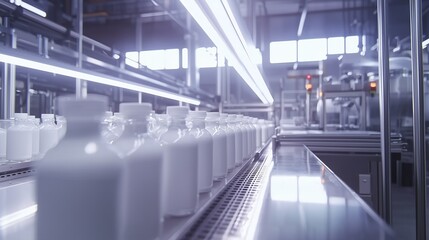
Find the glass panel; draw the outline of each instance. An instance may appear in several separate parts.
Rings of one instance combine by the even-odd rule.
[[[165,57],[164,61],[165,65],[165,69],[178,69],[179,67],[179,49],[166,49],[165,52],[164,57]]]
[[[346,38],[346,53],[358,53],[359,51],[359,37],[357,36],[349,36],[347,37]]]
[[[217,58],[216,47],[212,47],[206,48],[202,47],[204,48],[197,48],[196,53],[197,68],[205,68],[216,67],[217,65]]]
[[[296,54],[297,52],[297,41],[282,41],[278,42],[271,42],[270,45],[270,63],[281,63],[296,62],[297,58]]]
[[[153,70],[160,70],[164,69],[165,51],[166,50],[152,50],[148,51],[142,51],[140,54],[141,60],[141,64]]]
[[[334,37],[332,38],[328,38],[328,54],[344,54],[344,37]]]
[[[125,60],[125,64],[130,66],[134,68],[138,68],[138,52],[136,51],[132,51],[134,52],[126,52],[125,55],[126,59]]]
[[[319,39],[313,39],[299,40],[298,43],[298,60],[299,62],[310,61],[317,61],[324,60],[326,59],[327,51],[327,39],[325,38],[321,38]]]

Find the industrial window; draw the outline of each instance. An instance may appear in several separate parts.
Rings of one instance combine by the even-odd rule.
[[[138,52],[136,51],[132,51],[134,52],[126,52],[125,55],[125,64],[126,64],[134,68],[138,68]]]
[[[344,54],[344,37],[331,37],[333,38],[328,38],[328,54]]]
[[[212,47],[204,48],[206,47],[196,48],[196,62],[197,68],[208,68],[217,67],[218,63],[217,58],[217,51],[216,47]],[[189,49],[186,48],[182,49],[182,68],[187,68],[188,66],[188,50]]]
[[[142,65],[146,66],[151,69],[156,70],[160,70],[165,69],[165,50],[151,50],[149,51],[144,51],[140,52],[140,56],[141,58],[140,60]]]
[[[317,61],[324,60],[326,59],[327,51],[327,39],[325,38],[319,38],[317,39],[311,39],[299,40],[298,43],[298,60],[299,62],[312,61]]]
[[[179,49],[166,49],[164,53],[164,64],[165,69],[178,69],[179,67]]]
[[[346,53],[358,53],[359,51],[359,36],[350,36],[346,37]]]
[[[179,49],[167,49],[163,50],[158,50],[140,51],[140,64],[145,66],[153,70],[175,69],[179,69]],[[135,52],[126,52],[126,58],[125,63],[131,67],[138,68],[138,52],[134,51]]]
[[[281,41],[277,42],[271,42],[270,45],[270,63],[281,63],[296,62],[297,60],[297,41]]]

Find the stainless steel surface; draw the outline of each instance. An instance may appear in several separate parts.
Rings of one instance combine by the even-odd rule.
[[[256,153],[256,161],[250,160],[229,174],[226,180],[215,183],[211,193],[200,195],[199,211],[193,216],[182,218],[169,218],[165,220],[162,234],[160,239],[218,239],[222,238],[251,239],[393,239],[393,232],[375,213],[310,151],[303,146],[281,146],[273,153],[268,142],[263,149]],[[0,203],[8,204],[6,209],[0,209],[0,218],[36,205],[34,191],[34,180],[30,178],[22,178],[5,183],[0,183]],[[5,226],[0,226],[0,239],[20,239],[31,240],[35,239],[35,214],[29,214]]]
[[[273,160],[273,167],[269,177],[268,185],[263,202],[256,230],[255,239],[292,239],[296,240],[307,239],[394,239],[394,233],[360,198],[319,160],[313,153],[303,146],[281,146],[276,150]]]
[[[421,0],[411,0],[410,5],[411,41],[412,74],[413,115],[413,127],[414,165],[416,212],[416,238],[420,240],[426,240],[426,234],[426,181],[425,134],[425,125],[424,86],[422,50],[422,4]]]
[[[379,80],[380,94],[379,96],[380,100],[380,121],[382,166],[382,199],[383,207],[382,216],[387,223],[391,223],[391,178],[390,174],[391,170],[390,143],[390,99],[389,94],[390,94],[389,71],[389,53],[388,30],[388,0],[377,0],[378,37]]]

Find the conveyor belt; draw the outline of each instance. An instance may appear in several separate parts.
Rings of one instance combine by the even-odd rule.
[[[196,219],[195,224],[182,235],[179,239],[209,239],[232,238],[243,238],[247,233],[247,227],[255,206],[254,204],[261,192],[261,188],[268,173],[269,166],[268,162],[271,162],[270,151],[266,151],[259,159],[254,161],[240,171],[237,175],[222,191],[202,213],[198,219]]]
[[[0,163],[0,182],[2,182],[33,175],[35,171],[33,168],[34,164],[33,162],[3,162],[5,163]]]

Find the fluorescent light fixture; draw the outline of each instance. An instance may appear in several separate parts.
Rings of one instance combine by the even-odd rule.
[[[429,43],[429,38],[427,39],[422,42],[422,48],[425,49]]]
[[[270,104],[274,101],[265,83],[259,70],[256,65],[252,60],[254,56],[253,52],[248,50],[249,48],[238,26],[238,24],[227,1],[215,1],[209,0],[205,1],[206,5],[214,15],[221,29],[220,29],[209,19],[201,6],[203,2],[192,0],[181,0],[181,2],[187,10],[206,33],[216,46],[236,70],[246,83],[263,103]],[[227,38],[222,36],[221,31],[222,31]]]
[[[238,73],[263,102],[267,102],[267,101],[251,78],[235,56],[219,34],[216,30],[213,25],[196,2],[193,0],[181,0],[181,2],[188,11],[197,22],[202,28],[217,47],[218,49],[222,49],[223,53],[228,60]]]
[[[95,73],[91,73],[85,69],[81,69],[70,67],[66,67],[50,64],[39,62],[35,60],[31,60],[24,58],[15,56],[12,54],[7,54],[3,52],[5,51],[0,51],[0,62],[2,62],[36,70],[57,74],[73,78],[76,78],[88,81],[121,88],[144,93],[178,101],[188,103],[194,105],[200,105],[200,100],[175,93],[165,91],[135,83],[123,80],[118,78],[114,78],[103,74]]]
[[[27,3],[21,0],[10,0],[10,2],[16,4],[14,5],[20,6],[25,9],[36,14],[40,16],[45,17],[47,16],[46,12],[42,11],[42,10]]]
[[[304,25],[306,18],[307,12],[307,8],[304,8],[302,12],[298,28],[297,35],[299,38],[302,34],[302,33]]]
[[[0,228],[3,228],[14,223],[19,221],[36,213],[37,211],[37,206],[36,204],[20,210],[7,215],[0,218]]]

